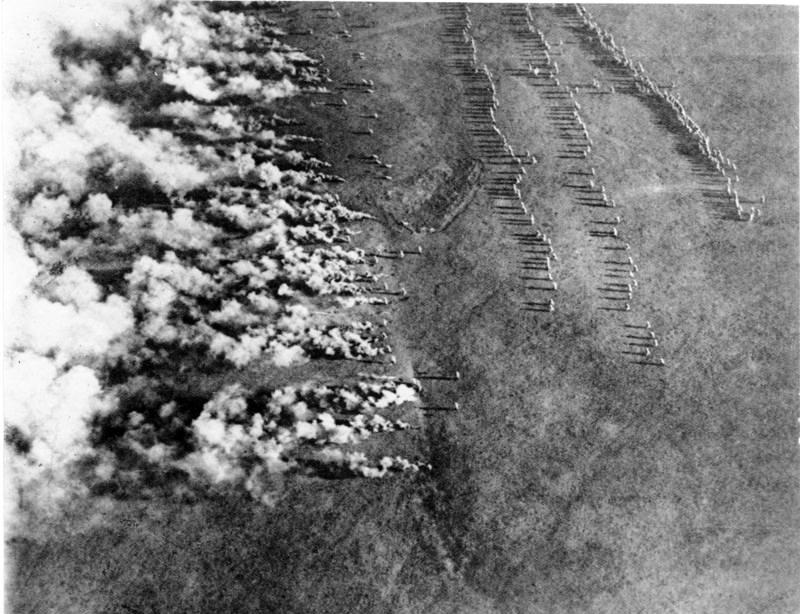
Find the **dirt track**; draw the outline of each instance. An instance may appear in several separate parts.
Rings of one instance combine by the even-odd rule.
[[[538,228],[522,227],[527,215],[509,216],[488,193],[490,173],[481,172],[481,189],[442,232],[410,232],[399,224],[436,227],[451,214],[444,197],[432,208],[431,193],[484,154],[465,128],[466,86],[454,65],[443,9],[434,5],[342,5],[336,20],[294,6],[285,19],[299,29],[313,25],[315,37],[299,36],[292,42],[326,58],[336,82],[374,78],[374,95],[349,93],[347,111],[297,105],[308,132],[325,138],[322,154],[348,182],[340,189],[345,204],[377,214],[384,226],[365,226],[365,240],[398,248],[423,245],[425,257],[387,264],[391,283],[405,285],[412,298],[389,310],[402,369],[460,370],[463,381],[428,385],[426,402],[460,402],[459,413],[429,417],[427,449],[413,438],[398,444],[432,457],[433,480],[291,485],[282,507],[269,512],[238,501],[183,507],[132,504],[113,513],[139,529],[97,531],[25,544],[22,560],[42,561],[25,588],[34,592],[59,575],[71,584],[73,611],[113,611],[126,603],[152,602],[153,611],[412,612],[791,612],[800,606],[793,580],[800,574],[796,424],[798,353],[796,131],[761,130],[750,121],[766,83],[771,89],[770,116],[797,124],[797,50],[793,39],[775,39],[777,62],[764,64],[749,88],[730,80],[740,56],[717,56],[678,84],[692,112],[739,165],[744,195],[769,195],[763,219],[754,225],[726,218],[718,180],[698,170],[643,101],[617,85],[615,94],[598,94],[581,86],[576,95],[594,147],[587,159],[563,158],[567,140],[549,111],[564,100],[516,72],[526,58],[513,30],[522,27],[514,10],[502,5],[472,6],[472,32],[480,65],[487,64],[497,93],[496,124],[518,155],[529,149],[538,161],[520,183],[521,196],[535,216]],[[559,12],[542,7],[533,10],[534,23],[552,45],[564,41],[559,61],[561,89],[598,78],[605,92],[613,78]],[[525,311],[525,301],[550,298],[544,291],[526,291],[518,233],[538,230],[552,238],[555,312]],[[605,287],[624,252],[639,266],[630,312],[610,311]],[[725,9],[726,19],[747,24],[759,42],[796,20],[796,10],[773,11],[755,26],[748,9]],[[650,320],[666,366],[636,364],[637,328]],[[617,208],[591,207],[583,173],[592,165]],[[69,560],[70,544],[89,539],[108,546],[105,562]],[[673,19],[667,9],[635,8],[625,14],[631,35],[650,21]],[[394,166],[387,181],[348,156],[375,152]],[[688,31],[670,33],[675,66],[695,57]],[[711,90],[740,102],[702,115]],[[61,596],[48,591],[35,611],[68,610]],[[591,235],[618,214],[619,242]],[[707,20],[706,40],[727,40],[723,24]],[[597,8],[598,19],[616,34],[613,17],[623,9]],[[454,207],[469,189],[449,191]],[[739,40],[739,55],[758,51]],[[351,40],[335,34],[350,23]],[[372,137],[351,134],[369,124]],[[628,243],[631,250],[606,249]]]

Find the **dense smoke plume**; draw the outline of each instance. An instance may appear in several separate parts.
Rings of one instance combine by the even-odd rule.
[[[66,494],[172,492],[227,486],[246,489],[263,502],[273,502],[280,479],[290,474],[380,477],[391,471],[417,470],[421,465],[388,455],[374,463],[356,448],[371,432],[409,429],[410,424],[375,412],[397,411],[417,398],[415,388],[389,380],[251,390],[235,385],[186,393],[176,382],[180,373],[224,374],[236,368],[290,368],[318,358],[375,361],[392,359],[386,336],[363,306],[380,301],[367,293],[365,284],[374,280],[362,251],[350,245],[349,223],[370,217],[345,208],[325,187],[327,164],[312,153],[314,138],[281,133],[286,122],[262,111],[288,97],[324,88],[325,79],[317,61],[280,41],[282,31],[262,13],[184,3],[103,2],[75,5],[40,3],[18,6],[6,22],[7,75],[4,223],[6,451],[21,505],[54,510]]]

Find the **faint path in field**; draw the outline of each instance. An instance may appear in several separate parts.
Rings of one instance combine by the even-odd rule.
[[[721,166],[710,160],[700,152],[691,131],[664,99],[642,86],[633,70],[620,65],[606,46],[601,45],[596,35],[584,23],[578,12],[572,7],[562,5],[549,9],[556,17],[562,34],[573,37],[576,49],[596,67],[602,70],[609,81],[614,84],[618,92],[634,97],[650,112],[653,122],[669,134],[672,148],[691,163],[691,171],[698,186],[698,195],[717,218],[732,221],[747,221],[750,207],[739,207],[743,203],[759,205],[760,201],[757,194],[746,194],[740,182],[736,165],[709,141],[709,147],[726,163]],[[638,63],[638,75],[645,75],[644,68]],[[660,92],[666,92],[670,86],[658,85]],[[756,221],[761,217],[760,208],[753,208],[757,213]]]

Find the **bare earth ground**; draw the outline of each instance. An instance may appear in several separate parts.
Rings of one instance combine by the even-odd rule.
[[[713,187],[676,148],[675,139],[640,100],[627,94],[576,94],[595,145],[590,160],[624,220],[618,227],[641,271],[630,314],[602,311],[597,289],[603,269],[601,243],[586,232],[609,212],[581,205],[564,185],[577,161],[564,159],[542,90],[510,72],[521,60],[502,6],[472,5],[472,18],[479,62],[488,64],[498,92],[497,124],[517,152],[529,149],[539,158],[520,188],[557,252],[555,310],[552,314],[521,311],[525,294],[518,266],[519,247],[483,192],[471,198],[464,178],[477,154],[463,127],[461,83],[448,63],[440,6],[339,4],[340,19],[306,6],[295,5],[281,18],[298,31],[311,26],[316,34],[296,38],[296,44],[325,57],[336,83],[373,79],[375,95],[345,92],[347,108],[308,106],[308,99],[280,112],[305,119],[308,133],[323,136],[322,154],[347,181],[340,189],[345,204],[374,213],[383,224],[364,224],[364,244],[397,249],[423,245],[424,257],[386,262],[392,286],[405,285],[412,298],[388,309],[402,370],[462,371],[462,382],[428,385],[426,402],[460,402],[461,412],[430,416],[426,433],[392,441],[398,450],[431,456],[433,476],[368,482],[295,482],[274,511],[231,496],[189,505],[154,502],[95,502],[76,507],[74,515],[11,543],[16,560],[14,609],[21,612],[599,612],[786,613],[800,610],[800,534],[796,416],[798,359],[797,11],[782,7],[702,7],[590,6],[592,14],[662,82],[675,81],[689,112],[738,166],[743,195],[768,195],[763,221],[751,224],[724,219]],[[561,83],[578,84],[611,78],[558,12],[541,5],[532,13],[551,44],[563,39]],[[647,321],[659,335],[665,368],[633,364],[626,357],[623,324]],[[373,153],[395,166],[380,173],[348,156]],[[468,204],[441,233],[412,232],[404,228],[438,227],[464,201]],[[336,35],[347,23],[353,39]]]

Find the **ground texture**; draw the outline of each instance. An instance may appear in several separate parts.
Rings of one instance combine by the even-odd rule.
[[[304,120],[307,133],[324,137],[321,154],[346,181],[339,190],[345,204],[377,215],[382,225],[365,228],[364,243],[394,249],[423,248],[423,256],[386,262],[392,284],[405,286],[411,298],[388,309],[400,368],[406,373],[461,371],[460,382],[430,382],[426,403],[460,403],[460,412],[430,414],[425,437],[397,443],[431,458],[431,475],[393,480],[293,483],[276,509],[265,509],[245,499],[183,504],[127,502],[82,507],[47,531],[14,540],[16,610],[23,612],[599,612],[786,613],[800,610],[800,532],[796,416],[798,359],[797,12],[783,7],[591,6],[593,15],[660,83],[674,82],[688,112],[737,165],[743,201],[766,196],[762,217],[753,223],[732,220],[723,181],[688,156],[675,132],[588,41],[568,9],[534,6],[526,18],[523,5],[472,5],[469,21],[478,67],[486,66],[497,96],[496,125],[516,154],[536,156],[517,189],[558,256],[551,269],[558,290],[542,290],[522,266],[526,214],[509,214],[493,192],[498,175],[480,135],[469,129],[474,85],[465,80],[451,28],[463,18],[453,5],[338,4],[338,15],[308,3],[291,6],[278,18],[297,32],[313,27],[314,34],[289,39],[313,55],[323,54],[335,84],[372,79],[374,94],[345,92],[347,109],[296,102],[284,111]],[[578,100],[593,146],[586,159],[574,156],[554,111],[563,101],[521,71],[531,53],[518,34],[528,19],[543,33],[560,68],[560,87]],[[603,289],[629,254],[638,267],[630,311],[614,311]],[[617,207],[597,207],[584,174],[591,166]],[[637,358],[641,330],[654,330],[659,342],[651,365]],[[356,157],[374,153],[393,165],[386,178]],[[528,302],[551,299],[554,312],[525,309]],[[602,230],[617,215],[618,240],[611,242]]]

